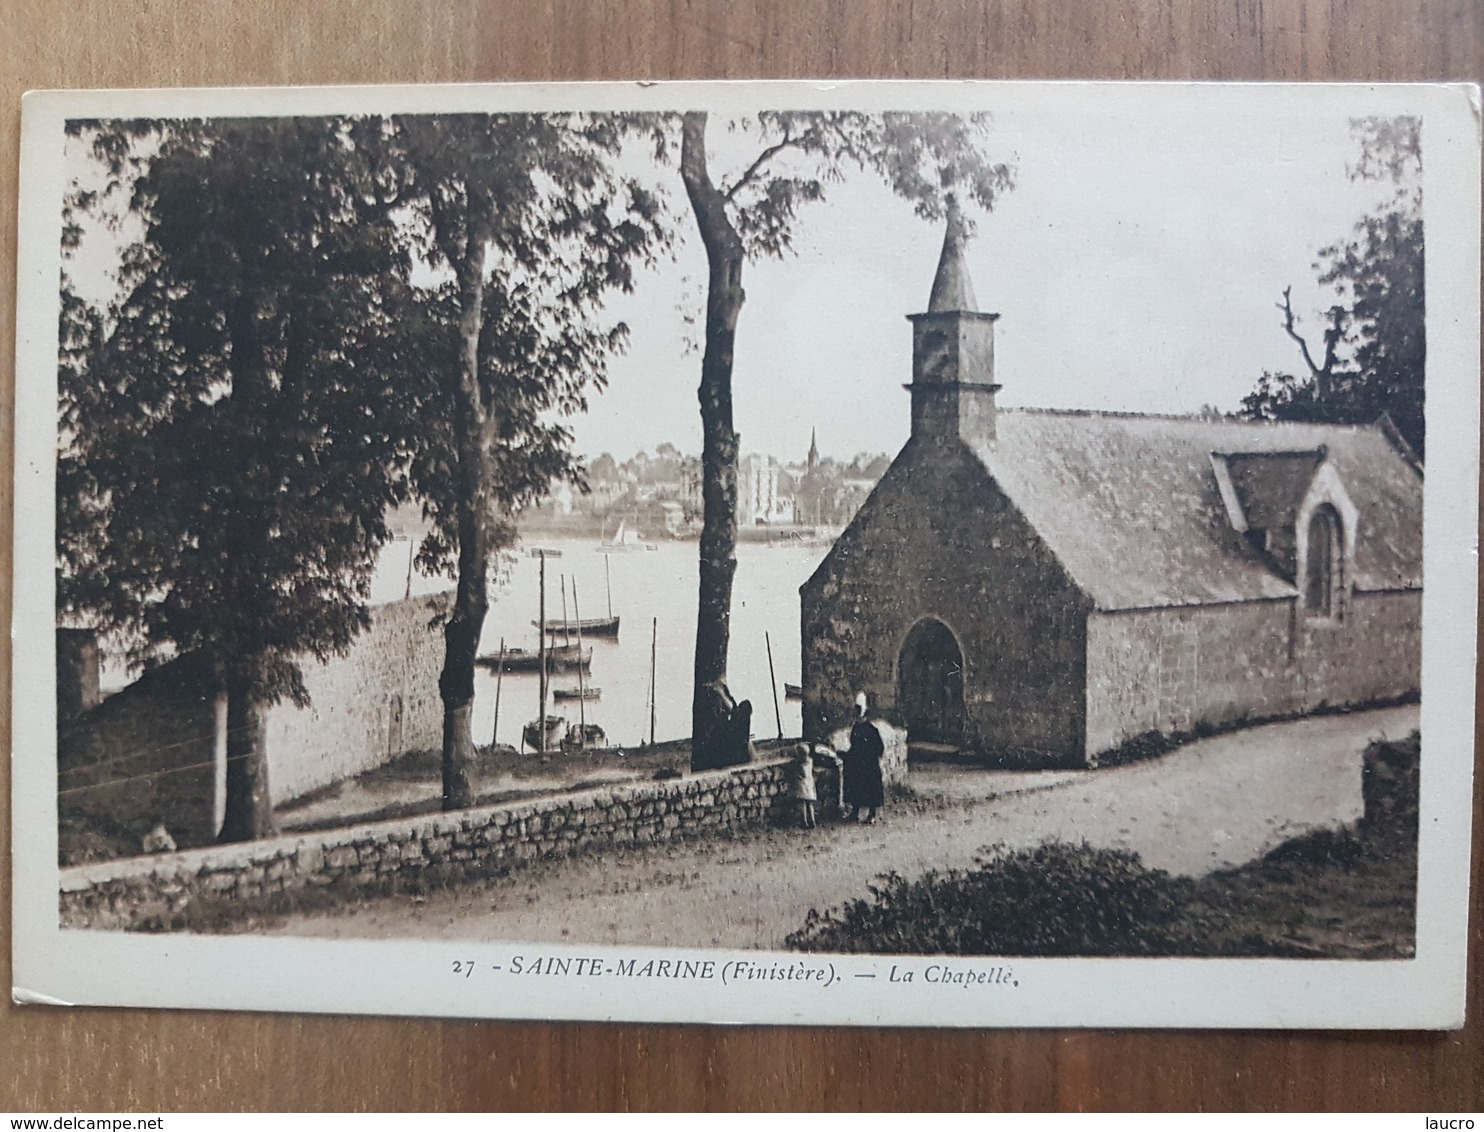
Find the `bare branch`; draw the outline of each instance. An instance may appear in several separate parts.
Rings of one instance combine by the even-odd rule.
[[[1291,285],[1283,290],[1283,302],[1277,305],[1284,315],[1284,330],[1299,346],[1303,358],[1316,384],[1316,393],[1319,400],[1328,399],[1332,387],[1331,380],[1334,365],[1337,359],[1337,347],[1344,334],[1345,310],[1337,305],[1329,311],[1331,322],[1324,334],[1325,352],[1323,365],[1315,364],[1306,340],[1296,329],[1296,318],[1291,305]]]
[[[1286,334],[1298,344],[1306,364],[1312,373],[1317,375],[1318,369],[1312,358],[1305,338],[1296,331],[1296,319],[1291,304],[1291,295],[1292,285],[1283,289],[1283,302],[1277,305],[1284,315],[1284,327]]]
[[[764,149],[733,185],[722,193],[724,201],[731,202],[739,191],[757,178],[769,160],[784,150],[796,146],[799,139],[795,138],[786,127],[784,135],[780,141]]]

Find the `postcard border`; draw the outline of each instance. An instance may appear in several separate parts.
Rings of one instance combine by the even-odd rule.
[[[993,83],[987,82],[530,84],[31,93],[24,99],[18,253],[12,748],[14,998],[19,1002],[479,1017],[922,1026],[1451,1028],[1462,1025],[1466,980],[1474,718],[1479,428],[1479,92],[1471,85]],[[833,107],[915,109],[991,108],[995,99],[1041,98],[1049,108],[1088,96],[1136,105],[1151,96],[1277,112],[1288,99],[1332,100],[1348,114],[1422,112],[1428,175],[1426,218],[1430,232],[1427,261],[1429,373],[1426,414],[1430,457],[1424,505],[1423,730],[1428,734],[1421,783],[1417,957],[1410,961],[1045,959],[1015,961],[1019,986],[975,995],[873,984],[870,1000],[777,982],[735,991],[719,982],[690,984],[684,996],[657,996],[647,984],[596,980],[506,980],[482,995],[447,975],[451,959],[485,955],[703,956],[710,960],[797,963],[800,954],[503,943],[301,940],[63,931],[57,925],[54,664],[54,463],[62,122],[78,116],[180,116],[500,109]],[[869,969],[880,976],[892,957],[828,957],[844,980]]]

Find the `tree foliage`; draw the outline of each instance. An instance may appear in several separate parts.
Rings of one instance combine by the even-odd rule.
[[[91,306],[67,289],[61,327],[58,493],[58,611],[121,638],[132,666],[148,669],[176,658],[228,697],[228,817],[224,838],[255,837],[270,828],[260,710],[283,698],[307,702],[299,658],[340,654],[368,622],[367,599],[377,552],[387,537],[384,511],[402,496],[406,452],[399,317],[406,300],[405,263],[375,170],[359,142],[366,123],[344,118],[74,123],[106,171],[107,190],[78,190],[65,240],[75,245],[85,216],[109,194],[122,195],[140,236],[123,249],[116,302]]]
[[[258,835],[270,828],[260,711],[283,697],[306,702],[300,658],[339,654],[368,622],[366,599],[389,507],[416,495],[431,526],[418,554],[425,569],[453,573],[460,588],[446,627],[446,740],[467,762],[474,654],[484,618],[491,552],[512,537],[511,517],[559,478],[579,478],[561,416],[582,410],[627,331],[595,319],[607,291],[632,287],[632,269],[659,239],[657,202],[609,169],[622,134],[619,121],[570,115],[458,115],[264,120],[76,123],[97,162],[97,183],[73,186],[63,238],[70,252],[90,227],[143,233],[126,243],[116,302],[98,306],[63,288],[58,540],[60,612],[125,638],[131,662],[147,669],[180,655],[229,696],[229,837]],[[452,802],[468,804],[467,774],[458,773]]]
[[[455,602],[445,628],[445,660],[439,683],[444,706],[443,803],[449,809],[470,805],[474,664],[487,610],[491,556],[514,539],[513,516],[561,479],[581,481],[562,416],[586,410],[588,392],[604,385],[608,360],[626,341],[626,327],[599,321],[605,295],[633,288],[633,270],[662,242],[659,202],[633,181],[615,175],[612,164],[623,139],[623,123],[608,116],[514,114],[405,116],[387,122],[383,139],[393,164],[407,174],[402,217],[418,258],[443,274],[444,281],[419,297],[414,335],[430,380],[410,480],[432,526],[418,553],[424,568],[452,573],[458,583]]]
[[[731,171],[719,171],[706,112],[689,112],[676,122],[663,119],[651,124],[656,154],[662,162],[675,159],[708,261],[705,339],[698,395],[702,422],[702,524],[692,718],[692,767],[702,770],[746,757],[745,711],[735,704],[726,685],[731,597],[736,567],[737,471],[740,441],[733,425],[731,380],[736,329],[745,296],[741,282],[746,261],[783,255],[789,250],[801,207],[824,199],[828,186],[853,171],[877,174],[924,219],[942,219],[951,197],[969,198],[987,211],[1013,184],[1013,168],[986,155],[988,115],[772,111],[728,121],[728,151],[745,150],[746,155]]]
[[[1307,373],[1263,373],[1254,392],[1243,399],[1243,415],[1253,418],[1369,423],[1388,413],[1403,437],[1420,456],[1424,452],[1425,302],[1425,266],[1421,176],[1420,120],[1413,118],[1359,120],[1351,124],[1360,146],[1359,160],[1350,168],[1351,178],[1389,182],[1395,190],[1388,202],[1360,220],[1347,238],[1321,250],[1315,268],[1319,284],[1333,288],[1337,301],[1326,314],[1323,354],[1317,360],[1292,308],[1289,289],[1283,292],[1283,329],[1298,345]]]
[[[582,482],[582,470],[563,419],[587,411],[590,396],[606,387],[608,362],[627,343],[628,327],[600,317],[608,293],[633,290],[635,271],[661,243],[659,202],[635,182],[614,176],[609,163],[621,139],[608,123],[577,116],[537,115],[486,116],[456,115],[394,119],[391,141],[413,184],[406,198],[417,254],[447,275],[419,293],[416,324],[407,331],[428,371],[440,376],[429,384],[412,469],[412,486],[433,526],[418,551],[423,569],[457,576],[459,448],[454,424],[461,389],[452,378],[459,368],[461,299],[457,274],[469,259],[468,226],[481,208],[492,214],[485,233],[485,272],[478,336],[478,398],[490,425],[484,457],[491,470],[489,519],[504,545],[514,537],[513,516],[545,495],[554,481]],[[482,167],[500,174],[478,184]]]

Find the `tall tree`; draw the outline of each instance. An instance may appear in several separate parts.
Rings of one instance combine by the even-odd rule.
[[[926,220],[941,219],[952,193],[971,199],[987,211],[1014,183],[1010,165],[993,161],[983,149],[988,127],[987,115],[960,116],[936,113],[770,112],[726,123],[732,135],[748,136],[754,144],[741,168],[719,178],[713,173],[706,112],[688,112],[680,121],[679,171],[708,260],[704,350],[698,394],[702,424],[703,507],[692,721],[692,767],[701,770],[733,761],[737,747],[731,719],[732,696],[726,686],[731,598],[736,568],[738,435],[733,424],[732,377],[736,329],[744,302],[743,270],[747,260],[781,256],[789,249],[799,207],[824,199],[826,186],[853,168],[878,174]],[[661,128],[655,135],[659,155],[664,159],[672,145]]]
[[[1243,414],[1258,419],[1289,419],[1368,423],[1388,413],[1406,442],[1421,456],[1424,452],[1425,304],[1425,255],[1422,207],[1420,121],[1412,117],[1389,119],[1363,118],[1352,123],[1361,156],[1349,171],[1352,178],[1391,184],[1392,197],[1358,222],[1348,238],[1321,250],[1315,266],[1319,284],[1333,288],[1338,301],[1326,311],[1322,351],[1311,345],[1292,306],[1291,288],[1285,288],[1279,308],[1285,333],[1296,342],[1306,373],[1263,373],[1255,391],[1243,399]]]
[[[377,551],[387,537],[383,513],[400,495],[396,337],[405,288],[385,177],[366,161],[355,120],[317,119],[73,123],[74,132],[101,159],[102,180],[127,199],[130,229],[143,233],[124,250],[117,299],[100,309],[66,291],[61,330],[58,495],[58,610],[123,638],[130,663],[145,670],[176,659],[227,699],[227,801],[222,841],[261,838],[274,830],[263,741],[263,711],[281,698],[307,703],[299,658],[339,654],[368,622],[367,597]],[[90,210],[99,225],[105,191],[78,187],[65,240],[74,245]]]
[[[633,271],[662,241],[658,200],[612,170],[624,124],[607,116],[507,114],[396,117],[388,126],[387,142],[412,181],[406,203],[417,254],[447,277],[422,300],[423,354],[438,379],[422,412],[423,426],[412,478],[433,526],[418,555],[424,568],[451,570],[457,579],[455,602],[445,626],[445,658],[439,685],[444,711],[442,763],[444,809],[472,804],[474,664],[488,606],[491,555],[514,538],[511,516],[520,506],[544,494],[555,477],[580,478],[567,431],[549,415],[584,410],[586,391],[603,386],[608,358],[626,340],[626,327],[598,323],[604,296],[633,286]]]

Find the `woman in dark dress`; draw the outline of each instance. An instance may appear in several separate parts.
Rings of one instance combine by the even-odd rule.
[[[863,696],[857,700],[855,722],[850,733],[850,745],[842,760],[844,773],[843,802],[851,808],[846,821],[858,821],[861,808],[867,809],[866,824],[873,824],[876,820],[876,810],[885,802],[881,762],[884,752],[884,745],[877,727],[865,718],[865,705]]]

